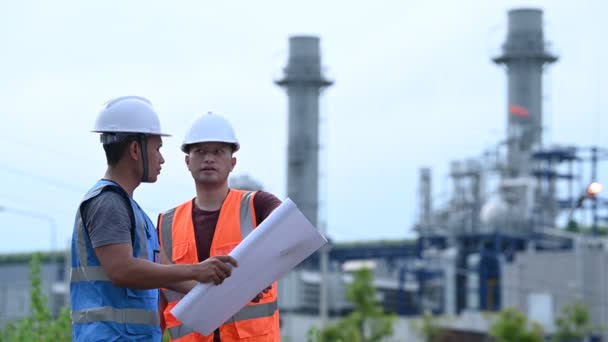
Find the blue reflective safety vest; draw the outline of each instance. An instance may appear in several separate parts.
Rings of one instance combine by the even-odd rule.
[[[93,198],[105,190],[115,190],[124,195],[131,205],[135,224],[132,233],[133,257],[154,261],[159,249],[158,239],[153,223],[135,201],[130,198],[118,184],[107,180],[100,180],[88,191],[81,203],[75,221],[71,246],[71,272],[70,289],[73,341],[79,342],[110,341],[161,341],[160,317],[158,311],[159,289],[146,290],[126,288],[114,286],[104,271],[96,255],[82,217],[80,209],[84,202]]]

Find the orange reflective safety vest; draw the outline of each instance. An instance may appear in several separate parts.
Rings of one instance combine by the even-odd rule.
[[[222,342],[238,341],[259,342],[271,342],[280,341],[279,312],[277,304],[277,285],[275,281],[272,285],[271,290],[264,294],[258,303],[251,302],[220,327],[220,337]],[[256,219],[253,204],[254,192],[231,189],[228,194],[221,208],[212,243],[210,249],[210,257],[229,254],[256,226]],[[192,218],[193,214],[192,200],[190,200],[162,214],[159,218],[159,224],[160,244],[169,259],[175,264],[191,264],[199,262]],[[213,342],[214,334],[204,336],[184,326],[172,315],[170,311],[184,295],[163,288],[163,292],[169,304],[164,308],[164,320],[171,337],[171,341],[178,342]]]

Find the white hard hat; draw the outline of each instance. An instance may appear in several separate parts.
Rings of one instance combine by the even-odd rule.
[[[98,115],[95,124],[93,132],[104,133],[137,133],[150,135],[171,136],[161,131],[160,120],[150,101],[143,97],[135,96],[122,96],[114,99],[108,102]]]
[[[183,152],[187,153],[187,147],[192,144],[204,142],[220,142],[233,144],[235,153],[240,147],[235,132],[230,122],[225,118],[219,115],[209,112],[209,113],[201,115],[195,118],[191,124],[185,136],[181,149]]]

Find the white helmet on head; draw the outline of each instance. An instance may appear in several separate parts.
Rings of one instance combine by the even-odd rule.
[[[188,153],[188,146],[192,144],[206,142],[220,142],[233,144],[235,153],[240,147],[235,132],[230,122],[225,118],[219,115],[209,112],[209,113],[201,115],[195,118],[191,124],[185,136],[181,149],[183,152]]]
[[[136,134],[167,136],[171,136],[161,131],[160,120],[150,101],[143,97],[135,96],[122,96],[114,99],[106,103],[105,106],[98,115],[95,124],[93,132],[102,133],[102,142],[109,143],[120,140],[110,138],[117,135],[123,135],[131,133]]]

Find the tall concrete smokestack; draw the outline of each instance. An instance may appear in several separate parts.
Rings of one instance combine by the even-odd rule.
[[[538,9],[516,9],[508,11],[508,31],[506,40],[502,47],[502,54],[492,59],[495,63],[506,65],[508,78],[508,129],[507,133],[508,141],[507,177],[529,176],[529,159],[531,150],[536,147],[540,147],[542,140],[542,78],[543,66],[557,61],[557,57],[546,50],[542,24],[542,11]]]
[[[419,185],[419,222],[419,233],[422,235],[430,234],[432,227],[432,180],[431,169],[427,167],[420,168]]]
[[[286,89],[288,97],[288,175],[287,191],[289,196],[296,204],[313,225],[317,226],[318,199],[319,129],[319,97],[322,90],[334,83],[323,77],[321,65],[319,37],[310,36],[294,36],[289,38],[289,59],[282,79],[275,81],[276,84]]]

